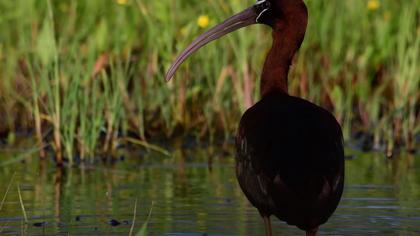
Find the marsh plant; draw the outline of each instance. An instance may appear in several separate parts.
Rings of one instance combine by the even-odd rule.
[[[174,57],[197,35],[228,16],[249,5],[252,1],[190,0],[163,0],[159,1],[125,0],[54,1],[50,0],[8,0],[0,2],[0,133],[12,143],[16,131],[29,130],[36,136],[41,156],[45,156],[44,147],[51,146],[59,163],[65,156],[71,161],[76,157],[90,160],[99,153],[112,153],[120,144],[128,142],[146,144],[149,137],[170,137],[188,132],[198,137],[229,139],[236,129],[236,122],[244,110],[251,106],[258,96],[260,68],[270,44],[269,30],[262,27],[252,27],[235,33],[212,46],[204,48],[182,66],[175,77],[182,77],[165,84],[164,74]],[[367,134],[373,147],[390,152],[396,147],[406,147],[413,151],[420,132],[419,106],[420,96],[420,0],[379,0],[323,1],[307,0],[310,14],[307,37],[294,61],[289,83],[291,95],[299,95],[332,111],[343,126],[347,141],[359,133]]]

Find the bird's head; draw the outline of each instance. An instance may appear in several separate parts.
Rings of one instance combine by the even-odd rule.
[[[297,29],[293,31],[298,33],[297,37],[303,38],[306,29],[307,15],[307,11],[303,0],[258,0],[255,4],[241,12],[229,18],[222,23],[212,28],[195,39],[176,59],[166,74],[166,80],[169,81],[171,79],[178,68],[187,57],[205,45],[229,33],[244,27],[254,24],[264,24],[274,28],[272,29],[281,31],[286,25],[293,24]]]
[[[289,22],[296,22],[296,20],[307,20],[307,11],[306,6],[302,0],[260,0],[253,6],[260,10],[262,6],[262,11],[259,15],[256,20],[257,23],[269,25],[274,29],[276,29]]]

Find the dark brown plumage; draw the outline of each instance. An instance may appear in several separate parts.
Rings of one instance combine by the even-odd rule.
[[[287,86],[289,67],[304,38],[308,15],[306,7],[302,0],[259,0],[255,5],[232,17],[201,35],[181,53],[168,72],[166,79],[169,80],[183,61],[191,54],[206,44],[235,30],[256,23],[268,25],[272,28],[273,43],[265,61],[261,79],[261,100],[245,112],[241,120],[236,138],[236,170],[238,182],[249,201],[256,207],[264,220],[267,235],[272,235],[270,216],[275,215],[279,219],[306,231],[307,235],[316,235],[319,226],[327,221],[336,209],[342,195],[344,179],[344,157],[342,133],[340,125],[328,111],[303,99],[288,95]]]
[[[306,231],[312,231],[317,229],[319,225],[325,223],[335,210],[342,195],[344,175],[344,158],[341,129],[333,116],[326,110],[300,98],[290,96],[280,91],[274,91],[267,94],[244,114],[241,120],[236,140],[237,153],[236,160],[236,172],[239,183],[243,191],[249,200],[259,211],[262,217],[269,217],[274,214],[279,219]]]

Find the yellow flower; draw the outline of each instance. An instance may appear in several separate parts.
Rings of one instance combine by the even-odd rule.
[[[209,20],[210,21],[208,16],[206,15],[202,15],[198,17],[197,21],[197,25],[202,28],[206,28],[209,24]]]
[[[128,0],[116,0],[117,3],[121,5],[126,5],[128,2]]]
[[[380,5],[380,4],[379,0],[368,0],[367,5],[368,10],[369,10],[373,11],[378,9]]]

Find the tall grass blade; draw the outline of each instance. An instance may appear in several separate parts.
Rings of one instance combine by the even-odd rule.
[[[13,182],[14,178],[16,174],[16,172],[14,172],[9,182],[8,186],[4,195],[1,202],[0,203],[0,213],[2,209],[8,193]]]
[[[24,219],[24,221],[27,225],[28,221],[27,214],[25,208],[22,197],[21,193],[20,184],[17,184],[18,195],[19,197],[20,205],[23,213]]]
[[[132,224],[130,228],[129,235],[130,236],[132,236],[133,235],[135,223],[137,211],[137,203],[138,199],[136,198],[134,206],[134,211],[133,215]]]
[[[146,236],[148,235],[147,230],[148,223],[149,223],[152,212],[153,207],[154,203],[152,201],[152,203],[148,216],[146,220],[143,224],[141,228],[136,235],[137,236]]]
[[[147,142],[137,139],[126,137],[128,138],[124,138],[124,140],[130,143],[132,143],[146,148],[157,152],[162,154],[166,156],[170,156],[171,154],[169,151],[163,148],[153,144],[151,144]]]

